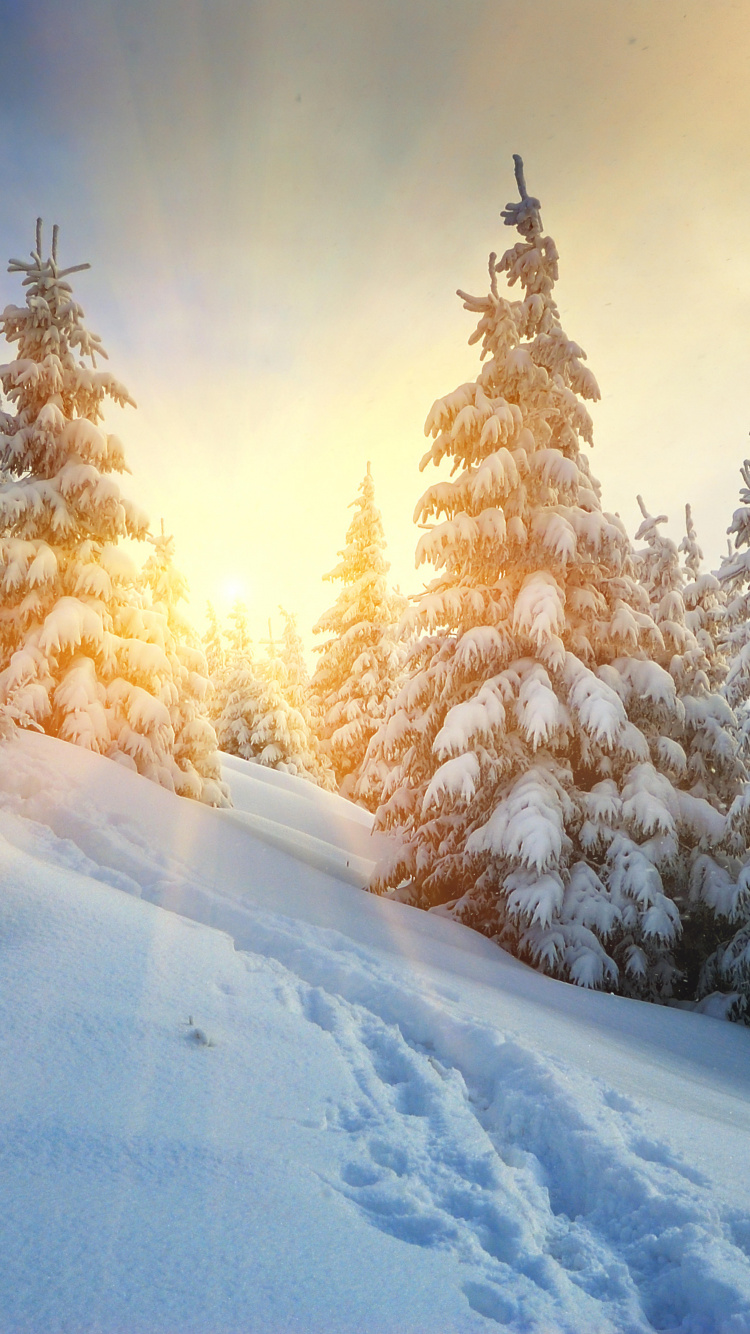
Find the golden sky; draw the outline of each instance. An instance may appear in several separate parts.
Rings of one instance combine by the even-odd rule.
[[[29,251],[36,215],[61,223],[62,262],[92,261],[74,289],[139,409],[112,416],[132,470],[129,493],[176,536],[178,560],[190,580],[197,623],[209,595],[223,608],[237,590],[247,598],[257,638],[280,603],[298,614],[304,635],[336,594],[320,577],[336,562],[360,480],[370,459],[396,581],[405,593],[417,591],[426,575],[414,571],[413,507],[429,479],[419,473],[424,419],[433,400],[478,371],[477,353],[466,345],[473,326],[454,289],[485,291],[487,254],[513,243],[499,211],[515,193],[511,155],[518,151],[562,260],[558,296],[564,327],[585,348],[603,394],[595,419],[595,472],[603,483],[605,508],[619,511],[634,532],[638,490],[680,540],[685,501],[691,500],[708,563],[717,563],[737,498],[740,462],[750,451],[750,4],[745,0],[573,0],[370,0],[344,4],[326,0],[91,0],[0,0],[0,119],[5,181],[0,196],[0,243],[8,256]],[[18,280],[5,276],[2,301],[19,301]]]

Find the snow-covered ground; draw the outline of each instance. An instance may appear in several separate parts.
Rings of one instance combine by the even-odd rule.
[[[750,1330],[750,1031],[699,1015],[581,991],[537,976],[464,927],[360,892],[374,853],[367,814],[307,784],[232,759],[226,766],[236,809],[218,812],[172,796],[115,764],[43,736],[26,733],[0,749],[0,984],[3,1008],[0,1029],[0,1331],[21,1334],[450,1334],[454,1331],[679,1331],[683,1334],[741,1334]]]

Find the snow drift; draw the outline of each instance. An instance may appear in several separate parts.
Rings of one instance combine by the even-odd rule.
[[[183,800],[106,760],[45,736],[25,733],[0,749],[2,1069],[0,1329],[4,1331],[169,1332],[428,1334],[493,1330],[737,1334],[750,1330],[750,1216],[744,1180],[749,1126],[748,1030],[697,1015],[583,991],[537,975],[456,923],[359,892],[374,857],[368,814],[306,783],[232,759],[225,769],[236,810],[212,809]]]

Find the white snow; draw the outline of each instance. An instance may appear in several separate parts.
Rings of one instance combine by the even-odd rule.
[[[513,615],[513,631],[522,635],[527,634],[539,647],[547,637],[558,634],[565,628],[564,596],[557,582],[550,573],[541,569],[526,576],[516,599]]]
[[[0,995],[0,1118],[0,1329],[6,1334],[288,1334],[450,1334],[461,1332],[744,1334],[750,1330],[750,1203],[747,1190],[750,1031],[703,1015],[648,1005],[544,979],[457,923],[360,892],[351,882],[374,861],[367,813],[305,782],[234,759],[226,767],[234,812],[186,801],[102,757],[38,734],[24,733],[0,749]]]

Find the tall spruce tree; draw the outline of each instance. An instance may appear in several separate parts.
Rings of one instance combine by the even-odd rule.
[[[280,607],[280,611],[284,620],[280,652],[275,653],[279,683],[286,700],[302,714],[307,731],[307,742],[310,753],[309,769],[316,783],[328,790],[335,791],[337,786],[335,777],[327,752],[320,738],[320,716],[317,698],[314,694],[305,657],[304,647],[297,625],[297,616]]]
[[[710,1001],[713,1012],[750,1023],[750,833],[750,783],[746,783],[734,800],[727,819],[726,846],[736,859],[736,875],[721,904],[724,928],[723,939],[703,964],[699,984],[699,994]],[[724,602],[724,615],[721,623],[720,642],[728,658],[728,669],[723,689],[740,722],[742,754],[746,767],[750,767],[750,460],[746,459],[741,468],[740,506],[735,510],[729,530],[730,548],[718,571]]]
[[[269,618],[269,637],[266,643],[266,659],[259,665],[267,688],[263,700],[265,712],[262,731],[277,753],[276,767],[282,767],[307,778],[324,788],[335,791],[336,783],[330,763],[323,750],[316,731],[309,676],[304,658],[304,647],[297,628],[296,617],[281,607],[280,611],[285,621],[280,644],[274,639]]]
[[[0,706],[14,720],[124,761],[151,778],[172,787],[174,732],[164,697],[175,683],[165,645],[166,621],[138,591],[136,566],[118,544],[121,538],[143,539],[148,529],[146,516],[122,494],[115,476],[127,470],[121,443],[101,426],[107,398],[121,405],[133,403],[124,387],[96,361],[107,356],[98,337],[87,330],[67,277],[89,265],[59,267],[55,227],[50,257],[43,258],[41,220],[30,261],[11,260],[8,271],[24,275],[26,305],[5,307],[0,324],[8,342],[17,345],[17,358],[0,367],[0,381],[14,413],[3,421],[0,451]]]
[[[248,624],[247,608],[238,597],[229,611],[225,635],[227,646],[221,671],[213,680],[214,689],[211,701],[212,717],[215,721],[218,743],[223,752],[247,757],[242,748],[247,746],[249,734],[245,713],[244,701],[256,690],[257,676]]]
[[[229,624],[227,628],[226,637],[228,646],[225,658],[225,665],[231,668],[240,659],[250,654],[252,642],[249,631],[247,607],[238,597],[232,606],[228,615]]]
[[[726,598],[726,605],[722,637],[723,646],[728,658],[728,668],[724,689],[729,703],[735,708],[742,719],[746,760],[750,735],[748,717],[750,710],[750,460],[745,460],[741,468],[740,504],[735,511],[728,531],[730,538],[730,549],[720,566],[718,577]]]
[[[211,690],[206,659],[197,635],[180,606],[188,596],[187,582],[174,561],[175,546],[173,537],[165,533],[163,521],[160,534],[148,537],[154,550],[143,566],[141,581],[150,592],[151,606],[164,616],[168,633],[165,646],[172,670],[172,682],[168,684],[164,698],[169,710],[174,733],[173,774],[175,791],[214,806],[231,806],[228,787],[222,782],[220,760],[215,730],[207,715],[207,702]]]
[[[453,478],[434,482],[417,505],[417,518],[432,525],[419,541],[416,560],[432,562],[438,572],[410,615],[418,637],[409,656],[408,677],[379,736],[379,751],[393,769],[376,825],[393,833],[393,854],[372,882],[377,891],[400,885],[399,896],[424,907],[438,906],[489,934],[530,962],[564,979],[655,998],[669,996],[676,973],[669,954],[680,932],[679,895],[692,875],[699,896],[723,871],[708,849],[723,821],[710,803],[679,788],[653,741],[659,727],[679,722],[682,710],[671,674],[649,656],[665,643],[634,572],[631,545],[620,519],[602,510],[599,490],[581,446],[592,441],[592,422],[581,400],[600,396],[581,349],[563,331],[553,293],[559,270],[556,246],[542,231],[539,202],[527,194],[520,157],[515,159],[520,202],[508,205],[502,216],[523,238],[498,261],[490,255],[490,291],[484,298],[458,293],[480,322],[469,342],[481,341],[483,366],[478,376],[433,405],[424,430],[433,440],[421,466],[450,462]],[[514,302],[497,290],[501,272],[522,291]]]
[[[309,721],[310,715],[310,706],[311,684],[304,653],[304,646],[298,629],[296,616],[279,607],[284,622],[280,652],[271,637],[269,645],[273,652],[274,669],[278,672],[280,685],[290,704],[306,713]]]
[[[675,682],[679,706],[666,730],[663,724],[657,736],[650,738],[650,745],[660,753],[661,762],[678,784],[696,796],[705,797],[717,811],[725,813],[744,781],[745,771],[740,757],[737,720],[720,689],[726,669],[711,633],[711,612],[718,609],[719,583],[713,576],[700,574],[701,555],[689,506],[686,513],[687,531],[682,547],[686,552],[691,583],[687,584],[675,542],[659,530],[667,516],[651,517],[639,495],[638,500],[644,519],[636,534],[636,541],[646,539],[647,547],[636,556],[637,567],[650,601],[652,613],[664,643],[653,653],[656,660],[669,671]],[[648,717],[643,718],[643,727],[648,728]]]
[[[321,656],[311,685],[318,702],[321,738],[330,758],[341,793],[375,809],[382,795],[382,771],[375,760],[362,772],[368,744],[385,716],[386,709],[397,688],[403,658],[395,631],[406,601],[390,590],[386,581],[389,568],[381,515],[375,504],[373,481],[369,465],[354,503],[355,513],[347,532],[339,563],[323,578],[343,584],[336,601],[315,624],[314,632],[329,637],[314,650]]]
[[[697,672],[703,671],[709,689],[722,688],[727,672],[727,658],[721,643],[726,615],[726,592],[716,575],[702,569],[703,553],[698,542],[691,506],[687,504],[685,508],[685,534],[680,544],[680,552],[684,555],[685,583],[683,591],[687,625],[695,637],[699,651],[703,656],[703,662],[695,667]]]
[[[700,573],[701,556],[690,507],[686,506],[686,534],[679,549],[686,555],[686,570],[681,567],[677,545],[660,530],[667,516],[651,517],[639,495],[638,500],[644,518],[635,540],[646,539],[647,546],[636,555],[637,565],[650,600],[653,615],[663,637],[663,648],[654,655],[673,677],[681,711],[659,721],[656,736],[647,713],[640,721],[652,749],[658,751],[662,765],[679,788],[707,800],[722,818],[744,783],[745,771],[740,752],[737,720],[720,689],[726,673],[726,660],[715,642],[713,631],[721,622],[722,602],[720,583],[712,576]],[[719,850],[725,835],[724,821],[716,823],[714,855],[707,861],[697,856],[677,864],[673,878],[673,891],[679,907],[683,929],[675,956],[681,973],[678,994],[687,1000],[695,997],[706,959],[726,932],[725,907],[736,899],[736,864]]]
[[[269,628],[266,658],[258,662],[252,654],[244,618],[236,613],[234,641],[226,684],[226,701],[216,727],[221,749],[264,766],[305,778],[321,786],[332,787],[333,783],[328,767],[320,755],[309,725],[309,714],[292,704],[285,688],[298,696],[302,691],[302,663],[295,665],[291,659],[297,656],[294,640],[298,638],[292,617],[286,638],[292,647],[289,664],[278,652]]]
[[[212,602],[208,600],[206,606],[206,613],[207,627],[202,639],[208,672],[212,683],[218,681],[224,670],[226,656],[221,628],[215,608]]]
[[[211,671],[211,692],[209,700],[209,715],[215,726],[221,750],[227,748],[222,742],[219,724],[228,703],[231,683],[236,672],[253,661],[252,644],[249,632],[247,608],[238,597],[233,604],[228,614],[228,623],[222,632],[212,605],[208,603],[208,614],[209,626],[204,641],[208,657],[209,651],[213,665]]]

